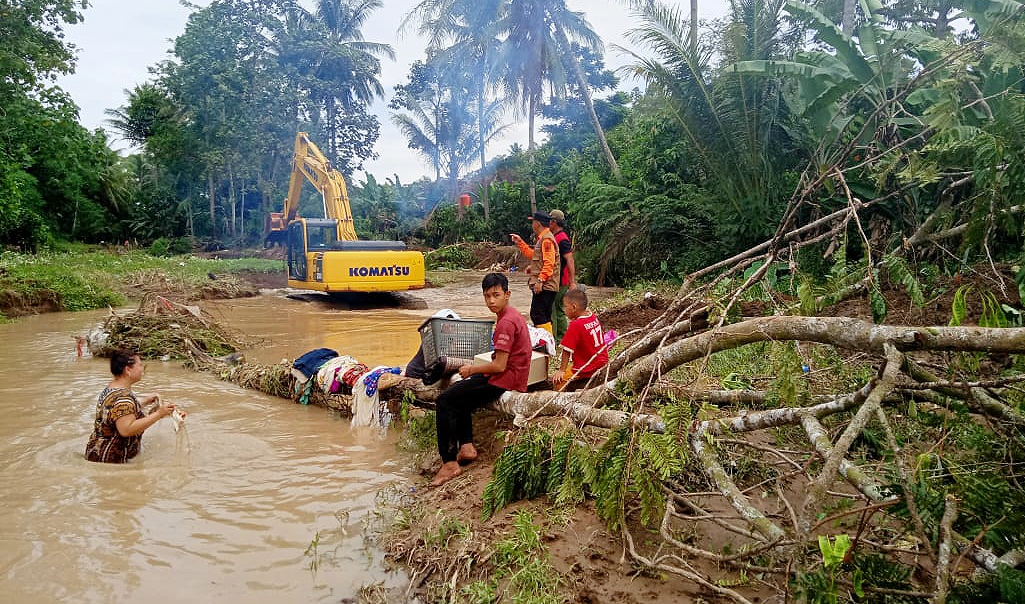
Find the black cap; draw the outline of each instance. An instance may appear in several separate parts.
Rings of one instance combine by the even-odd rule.
[[[546,212],[538,211],[528,218],[535,220],[546,226],[550,225],[551,218]]]

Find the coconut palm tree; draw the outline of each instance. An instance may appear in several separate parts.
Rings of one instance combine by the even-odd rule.
[[[428,53],[433,53],[442,61],[461,66],[469,75],[476,104],[475,111],[478,138],[477,151],[482,178],[486,170],[486,145],[493,136],[501,104],[488,99],[496,84],[493,73],[501,42],[497,28],[507,4],[505,0],[423,0],[404,18],[403,27],[415,19],[420,23],[418,31],[429,40]],[[486,185],[483,189],[482,199],[486,220],[490,215],[489,189]]]
[[[652,0],[641,5],[639,12],[644,24],[627,35],[637,46],[651,49],[653,56],[646,57],[635,51],[626,51],[637,59],[631,70],[648,83],[650,93],[659,97],[687,137],[691,147],[701,160],[709,183],[725,204],[723,222],[733,225],[741,242],[764,236],[765,227],[775,223],[783,190],[781,162],[786,161],[788,144],[780,121],[782,109],[781,90],[776,82],[716,68],[710,61],[717,54],[726,63],[754,59],[769,60],[779,55],[779,17],[783,0],[734,0],[729,22],[716,46],[699,46],[697,55],[690,51],[690,25],[680,8]]]
[[[553,96],[560,96],[564,93],[571,74],[575,76],[592,114],[593,108],[585,81],[580,81],[582,73],[575,61],[568,43],[574,42],[600,53],[602,46],[601,40],[579,12],[570,11],[563,0],[510,0],[500,28],[505,35],[499,67],[507,90],[514,96],[526,113],[528,120],[528,150],[533,164],[535,119],[546,93]],[[530,181],[530,199],[532,211],[536,211],[536,186],[532,175]],[[600,141],[604,141],[604,134],[595,116],[592,120]],[[618,173],[618,168],[609,150],[606,155],[614,173]],[[606,142],[601,145],[607,150],[608,146]]]
[[[569,11],[564,0],[422,0],[407,17],[404,24],[417,19],[420,23],[420,32],[429,38],[431,46],[454,55],[459,62],[476,66],[474,79],[478,97],[478,118],[482,117],[487,93],[493,83],[500,82],[516,100],[528,118],[528,151],[532,153],[536,146],[534,142],[535,120],[545,96],[563,96],[570,81],[579,87],[601,147],[614,176],[619,179],[619,168],[595,112],[585,76],[571,49],[574,43],[600,53],[603,44],[580,13]],[[532,178],[531,203],[536,210],[536,196]],[[481,143],[481,165],[486,165]]]
[[[384,90],[378,78],[381,72],[380,57],[395,58],[394,50],[388,44],[366,41],[361,30],[372,13],[383,6],[382,0],[318,0],[315,14],[307,13],[306,23],[319,29],[320,35],[313,37],[315,64],[311,65],[313,92],[325,111],[326,127],[329,135],[326,146],[330,157],[338,157],[337,133],[339,110],[348,111],[369,105],[375,98],[384,96]]]
[[[450,182],[451,194],[456,195],[461,171],[471,164],[481,145],[488,143],[507,127],[497,125],[501,115],[501,101],[478,102],[472,89],[464,85],[470,78],[459,64],[445,61],[445,55],[435,55],[425,63],[413,64],[410,84],[397,87],[399,94],[390,105],[406,111],[392,114],[392,120],[407,139],[409,146],[424,155],[435,169],[436,180],[440,180],[443,172]],[[483,107],[475,117],[471,106]]]

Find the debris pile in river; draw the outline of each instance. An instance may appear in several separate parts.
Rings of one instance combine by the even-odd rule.
[[[111,313],[102,326],[89,334],[89,349],[95,356],[109,356],[115,349],[136,350],[143,359],[159,358],[166,359],[189,358],[191,349],[196,348],[212,356],[229,355],[248,345],[242,336],[221,325],[206,312],[196,306],[184,305],[155,294],[150,294],[143,298],[137,311],[126,314]]]
[[[194,369],[216,373],[220,378],[238,385],[244,388],[256,390],[267,394],[284,398],[294,398],[295,378],[291,371],[291,364],[286,360],[278,364],[270,365],[247,363],[241,355],[231,355],[227,358],[215,358],[196,348],[191,348],[186,365]]]

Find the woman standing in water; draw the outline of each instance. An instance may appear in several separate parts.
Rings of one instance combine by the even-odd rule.
[[[110,370],[114,377],[98,397],[93,432],[86,447],[86,457],[90,462],[125,463],[139,453],[142,433],[162,418],[172,414],[175,410],[174,403],[164,404],[158,394],[136,395],[130,388],[142,379],[144,371],[140,356],[133,352],[120,350],[113,353],[110,360]],[[147,414],[143,412],[142,406],[156,403],[155,409]],[[179,409],[180,416],[184,418],[185,414]]]

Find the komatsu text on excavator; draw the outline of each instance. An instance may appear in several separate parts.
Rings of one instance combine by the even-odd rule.
[[[287,253],[288,286],[297,288],[327,292],[371,292],[398,291],[423,288],[425,283],[424,255],[419,252],[406,250],[405,242],[397,241],[360,241],[357,237],[343,175],[331,167],[330,163],[304,131],[297,134],[288,192],[283,212],[270,214],[268,239],[285,242]],[[308,181],[322,194],[325,218],[320,219],[298,217],[298,206],[304,179]]]

